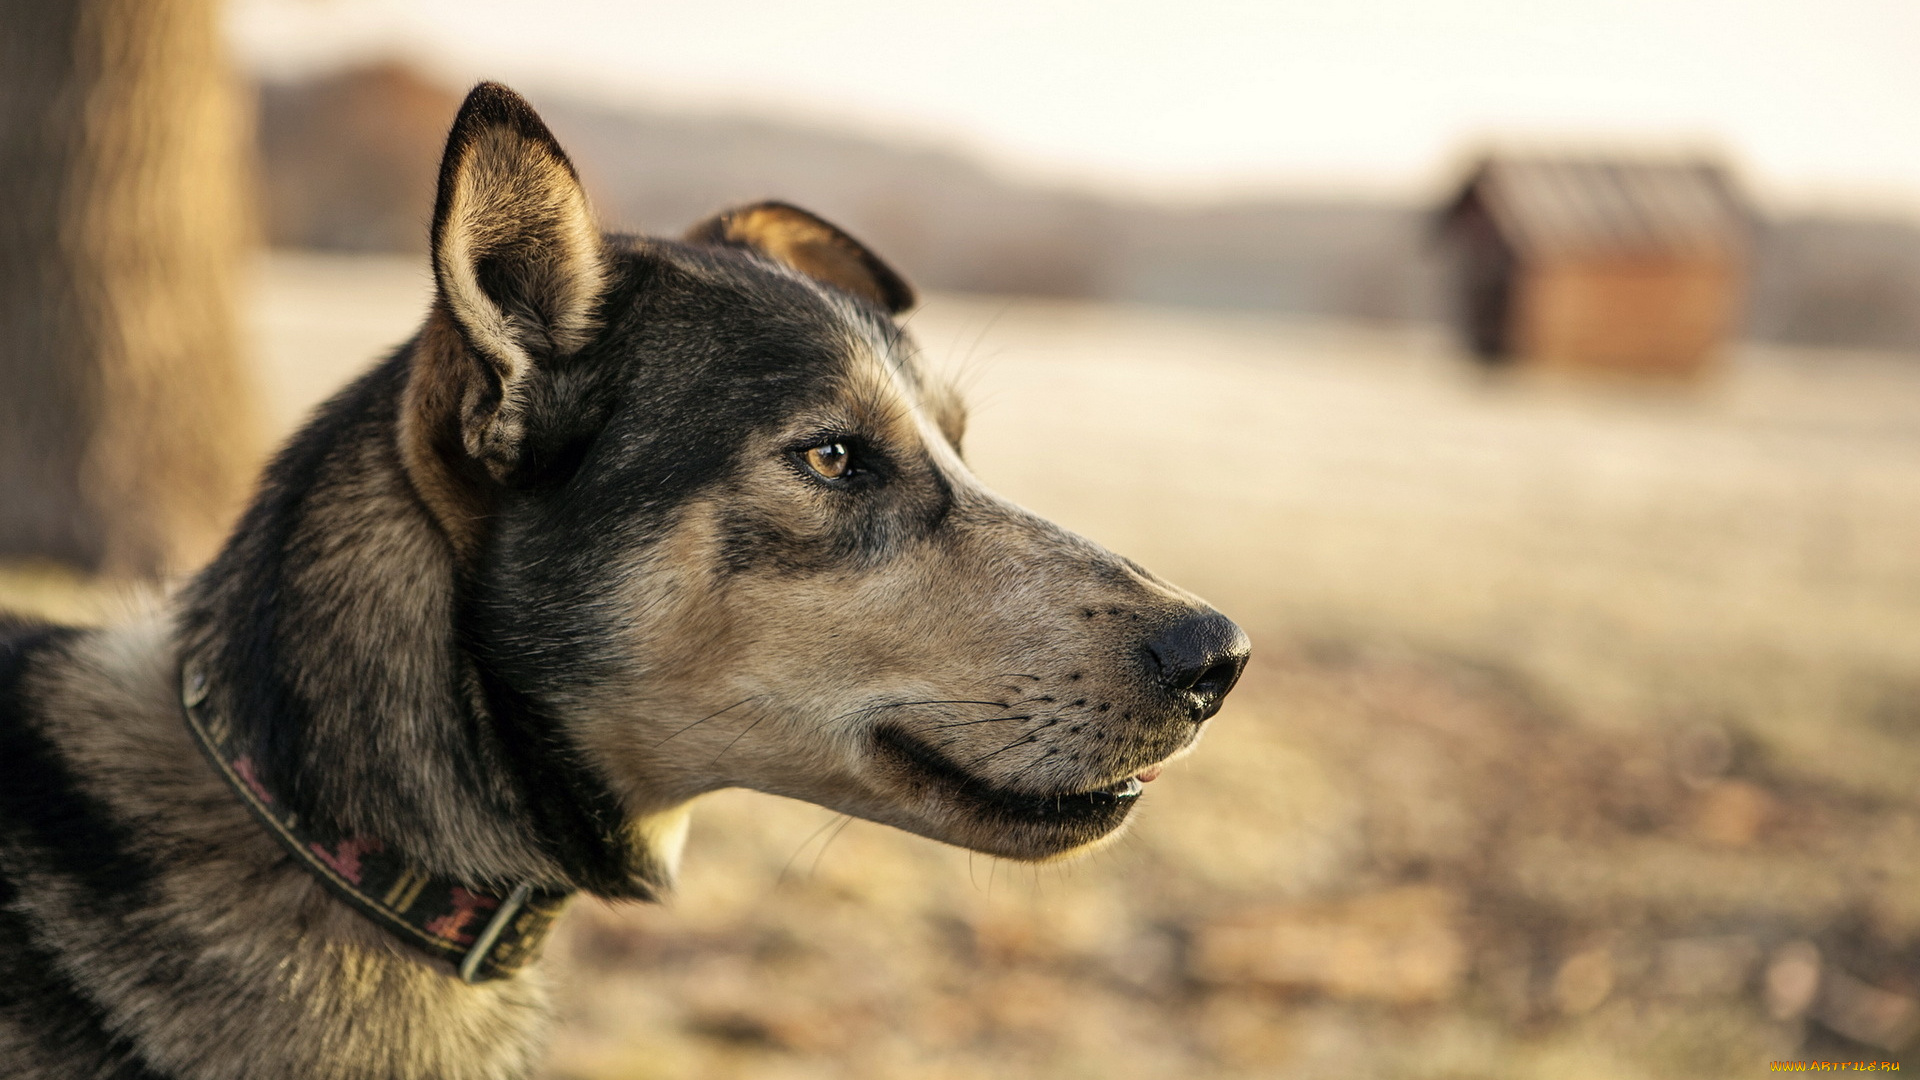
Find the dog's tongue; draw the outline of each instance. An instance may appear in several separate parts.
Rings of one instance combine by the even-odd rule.
[[[1142,782],[1150,782],[1157,778],[1162,773],[1162,766],[1156,765],[1148,768],[1137,774],[1134,778]]]

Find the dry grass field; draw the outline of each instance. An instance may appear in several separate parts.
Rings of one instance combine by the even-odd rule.
[[[579,904],[552,948],[565,1015],[547,1074],[552,1079],[871,1077],[1745,1077],[1790,1057],[1894,1059],[1920,1037],[1920,442],[1920,359],[1743,350],[1709,386],[1682,389],[1485,377],[1432,334],[1295,324],[1259,317],[935,296],[912,320],[925,351],[967,384],[975,408],[966,447],[977,472],[1005,493],[1204,594],[1253,633],[1255,662],[1198,752],[1152,786],[1128,835],[1088,859],[1038,868],[992,861],[802,805],[732,791],[701,804],[676,900],[655,909]],[[424,268],[385,261],[278,256],[263,266],[255,306],[263,386],[280,429],[410,329],[424,307]],[[16,574],[0,592],[50,607],[60,588]]]

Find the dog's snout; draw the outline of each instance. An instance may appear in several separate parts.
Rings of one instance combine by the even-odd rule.
[[[1239,678],[1250,655],[1250,639],[1236,624],[1219,613],[1210,611],[1188,617],[1164,629],[1149,642],[1147,648],[1157,666],[1159,680],[1174,691],[1191,696],[1195,704],[1195,719],[1211,718]]]

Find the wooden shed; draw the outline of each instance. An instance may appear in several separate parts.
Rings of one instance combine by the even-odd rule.
[[[1442,213],[1440,228],[1451,253],[1451,283],[1459,325],[1474,352],[1491,362],[1683,377],[1704,371],[1739,324],[1747,277],[1750,216],[1725,170],[1710,161],[1504,156],[1483,158]]]

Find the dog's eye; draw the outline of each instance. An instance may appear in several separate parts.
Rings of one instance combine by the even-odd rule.
[[[802,452],[802,457],[807,467],[823,479],[834,480],[844,478],[852,472],[852,456],[842,442],[829,442],[809,447]]]

